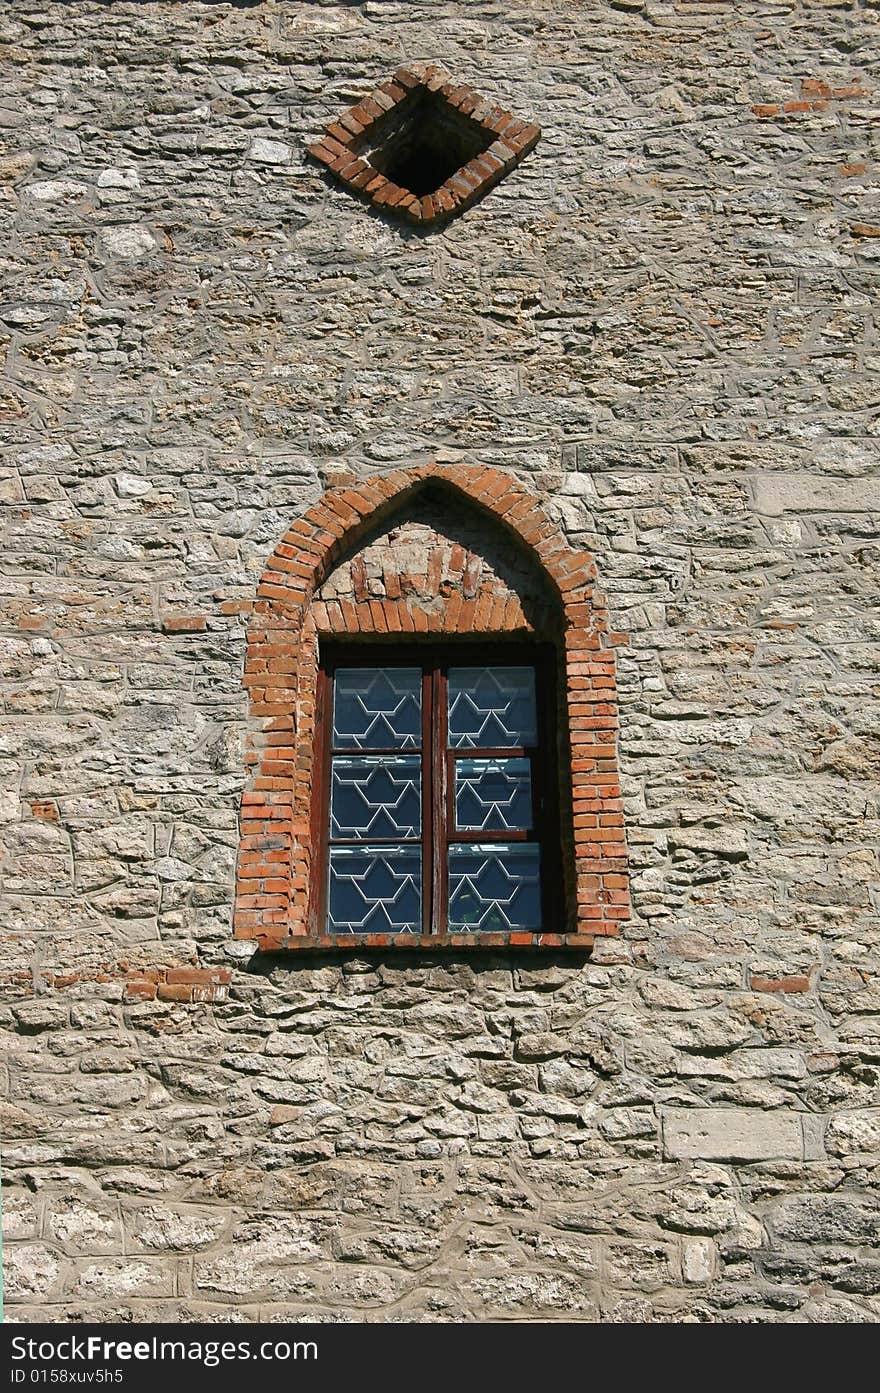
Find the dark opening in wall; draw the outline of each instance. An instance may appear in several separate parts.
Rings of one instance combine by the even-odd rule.
[[[391,128],[383,131],[375,145],[360,152],[375,169],[399,186],[418,196],[432,194],[461,168],[486,151],[495,139],[495,135],[461,114],[436,94],[421,90],[392,119]]]
[[[309,153],[324,165],[352,192],[411,222],[425,224],[451,218],[471,205],[515,167],[539,140],[540,129],[514,116],[429,63],[399,68],[389,80],[327,124],[320,139],[309,147]]]

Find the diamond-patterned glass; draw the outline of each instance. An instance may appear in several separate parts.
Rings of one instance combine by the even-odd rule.
[[[448,713],[449,745],[453,748],[483,748],[532,747],[537,744],[537,724],[534,668],[529,667],[451,667],[448,673]]]
[[[532,843],[449,845],[449,894],[448,925],[451,932],[474,932],[541,931],[540,848]]]
[[[523,758],[492,759],[488,758],[466,758],[454,761],[456,824],[457,830],[470,831],[529,830],[532,822],[531,773],[530,760]]]
[[[331,838],[415,838],[421,834],[421,759],[419,755],[409,756],[380,755],[376,756],[334,756],[332,763],[331,790]]]
[[[335,675],[334,693],[333,744],[335,748],[379,749],[417,749],[421,742],[421,697],[422,675],[419,668],[338,668]]]
[[[357,847],[330,847],[330,864],[328,930],[332,933],[421,933],[421,848],[401,846],[392,848],[364,845]]]

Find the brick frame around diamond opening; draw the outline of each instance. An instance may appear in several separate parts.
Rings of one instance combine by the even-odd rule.
[[[617,719],[615,649],[626,637],[609,631],[603,597],[595,590],[596,568],[591,556],[570,546],[533,497],[502,472],[491,468],[425,465],[332,490],[291,526],[269,559],[251,615],[244,680],[249,691],[251,726],[246,759],[251,777],[242,799],[234,926],[236,938],[255,939],[263,951],[312,948],[589,947],[595,936],[616,934],[629,913],[628,868],[616,749]],[[332,569],[384,520],[391,519],[428,484],[441,486],[503,528],[540,567],[558,601],[561,623],[557,636],[564,679],[563,715],[567,721],[571,804],[563,820],[569,834],[570,932],[456,935],[453,943],[416,935],[326,936],[310,918],[310,865],[317,838],[311,815],[319,639],[428,634],[536,637],[534,625],[515,604],[498,614],[476,600],[425,607],[411,598],[320,601],[315,593]]]
[[[324,165],[347,189],[375,206],[423,226],[445,221],[471,206],[512,169],[536,146],[541,134],[539,127],[514,116],[510,111],[480,96],[472,87],[458,83],[435,64],[413,64],[398,68],[392,77],[326,125],[320,139],[309,146],[309,155]],[[365,144],[417,97],[428,92],[445,100],[449,107],[487,134],[487,149],[454,172],[431,194],[420,196],[398,185],[374,168],[360,153]]]

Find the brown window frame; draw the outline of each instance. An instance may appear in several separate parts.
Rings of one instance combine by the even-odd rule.
[[[311,822],[313,855],[310,894],[309,936],[344,947],[354,942],[370,946],[497,946],[504,943],[533,945],[565,933],[566,912],[561,849],[557,678],[558,656],[552,643],[415,642],[404,644],[322,642],[319,656]],[[327,925],[330,847],[334,844],[355,844],[362,839],[334,839],[329,836],[332,755],[355,753],[350,749],[335,751],[332,746],[333,684],[335,671],[341,667],[377,667],[384,666],[422,668],[422,741],[420,750],[422,787],[422,933],[332,934]],[[454,844],[522,841],[538,845],[541,852],[541,931],[463,932],[448,929],[448,846]],[[537,744],[533,747],[449,748],[447,678],[449,667],[494,665],[534,667],[537,716]],[[533,826],[527,830],[461,831],[455,828],[454,767],[457,758],[528,758],[531,765]],[[371,749],[370,754],[403,753]]]

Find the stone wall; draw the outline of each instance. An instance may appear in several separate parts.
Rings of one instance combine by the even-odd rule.
[[[877,10],[867,4],[547,0],[537,3],[12,3],[0,15],[3,245],[3,691],[4,1257],[12,1319],[130,1318],[876,1320],[880,1310],[878,1013],[878,351],[871,313],[880,236],[871,150],[877,123]],[[430,459],[510,470],[597,562],[613,625],[631,636],[619,653],[620,753],[633,879],[633,920],[586,956],[262,958],[230,931],[247,716],[243,677],[246,614],[272,546],[341,473],[360,479]],[[476,207],[443,230],[400,229],[334,186],[302,153],[326,121],[401,63],[429,57],[544,130],[538,148]]]

